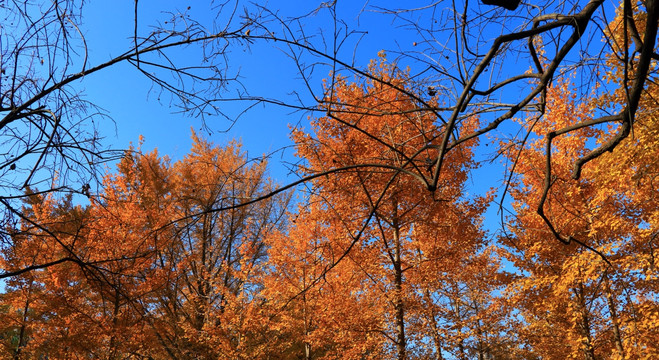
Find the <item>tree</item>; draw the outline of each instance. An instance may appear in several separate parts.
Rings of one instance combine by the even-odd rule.
[[[193,134],[194,143],[190,154],[172,166],[170,175],[173,212],[168,221],[175,222],[169,233],[172,238],[160,251],[156,262],[160,272],[170,273],[153,301],[156,308],[158,327],[167,341],[166,348],[178,358],[196,358],[200,356],[236,358],[258,356],[258,349],[250,348],[256,346],[246,334],[254,325],[252,315],[261,286],[256,279],[264,265],[266,250],[265,237],[285,224],[281,219],[288,202],[287,196],[278,196],[246,206],[236,206],[273,191],[274,184],[267,176],[265,158],[250,162],[238,142],[231,142],[221,149]],[[212,211],[219,207],[228,208],[224,211]]]
[[[16,359],[43,355],[52,358],[93,357],[110,359],[128,357],[184,358],[258,356],[259,350],[250,333],[255,325],[251,323],[258,314],[255,301],[260,285],[253,279],[260,273],[265,251],[264,236],[283,225],[278,220],[286,206],[287,197],[283,196],[222,212],[206,212],[214,206],[231,206],[270,191],[273,185],[266,176],[266,161],[248,162],[236,141],[221,149],[193,134],[194,143],[191,155],[173,164],[155,152],[143,155],[139,149],[127,153],[118,165],[118,173],[105,176],[103,193],[92,197],[92,204],[87,208],[54,201],[50,195],[33,195],[25,213],[29,214],[17,235],[11,252],[2,253],[3,266],[10,271],[59,260],[62,245],[80,255],[83,267],[72,261],[60,261],[47,267],[12,277],[1,303],[7,309],[1,314],[8,327],[2,331],[13,335],[7,349]]]
[[[219,14],[210,31],[185,13],[174,12],[171,20],[156,26],[152,32],[140,35],[139,2],[135,2],[134,35],[123,54],[96,65],[88,63],[82,16],[85,7],[74,1],[60,1],[46,4],[13,2],[3,3],[2,81],[0,94],[0,129],[5,147],[10,150],[1,161],[6,225],[12,222],[11,217],[20,217],[20,207],[15,201],[26,187],[41,184],[53,191],[88,193],[95,183],[96,165],[117,155],[102,150],[95,132],[86,125],[104,115],[78,89],[77,82],[94,73],[112,68],[121,63],[131,64],[163,91],[172,95],[174,104],[192,115],[222,114],[219,100],[245,101],[247,108],[258,102],[313,112],[320,111],[315,102],[324,99],[324,94],[316,93],[317,74],[331,68],[334,77],[349,74],[381,83],[414,98],[418,109],[431,112],[438,123],[445,123],[446,131],[430,141],[428,148],[437,150],[432,161],[435,166],[426,188],[432,192],[439,186],[444,160],[450,152],[458,151],[471,140],[493,132],[519,114],[532,113],[542,122],[546,107],[546,90],[564,71],[575,70],[581,74],[579,88],[594,88],[609,65],[605,53],[617,53],[623,66],[624,80],[619,87],[629,92],[623,104],[611,113],[595,113],[592,118],[566,128],[555,128],[552,137],[603,124],[620,124],[616,135],[574,161],[573,177],[579,177],[582,166],[617,146],[631,132],[643,88],[653,76],[658,15],[655,0],[634,4],[628,0],[620,3],[622,42],[605,41],[600,45],[594,40],[606,36],[611,9],[603,0],[593,0],[588,2],[556,1],[540,6],[512,1],[471,2],[460,8],[440,2],[420,8],[376,9],[380,24],[393,20],[400,25],[398,47],[389,51],[410,66],[414,88],[404,89],[370,76],[359,63],[351,60],[353,51],[345,52],[347,46],[364,42],[356,39],[364,34],[342,18],[336,2],[318,4],[317,11],[289,18],[273,9],[257,4],[245,8],[243,17],[230,16],[239,4],[225,3],[215,9]],[[227,51],[234,46],[246,46],[250,45],[281,46],[300,71],[301,87],[311,91],[305,96],[294,88],[293,98],[282,98],[240,90],[237,96],[224,96],[217,89],[228,89],[232,82]],[[168,56],[173,48],[198,44],[206,53],[199,63],[191,65]],[[335,32],[314,34],[306,24],[317,20],[330,22]],[[461,120],[480,115],[481,127],[462,132]],[[435,94],[441,98],[439,105],[427,100]],[[518,64],[514,69],[507,66],[513,58]],[[49,181],[56,173],[58,182]],[[418,40],[406,41],[412,35]],[[557,233],[556,238],[568,241]]]
[[[383,304],[370,294],[380,292],[379,285],[364,279],[365,271],[371,259],[360,251],[351,251],[344,262],[333,264],[334,260],[344,256],[350,240],[342,228],[344,224],[335,218],[328,218],[321,201],[314,201],[290,214],[292,225],[287,231],[274,233],[267,239],[268,249],[268,270],[263,277],[264,291],[262,295],[268,307],[269,320],[268,327],[272,335],[268,347],[274,356],[305,359],[334,358],[356,359],[365,358],[377,359],[385,356],[384,347],[386,340],[381,334],[386,327],[381,314]],[[327,270],[334,265],[333,271]]]
[[[92,101],[86,99],[78,84],[89,75],[113,68],[122,63],[132,64],[136,71],[150,79],[163,95],[171,94],[171,100],[183,112],[202,117],[219,114],[221,109],[216,105],[218,83],[230,80],[222,71],[223,49],[232,41],[242,41],[245,27],[252,20],[218,23],[217,31],[210,33],[197,22],[181,13],[172,13],[172,19],[142,36],[138,32],[138,1],[135,2],[135,32],[126,52],[98,64],[88,64],[88,51],[83,22],[84,2],[64,0],[52,2],[31,2],[11,1],[0,4],[3,23],[1,32],[2,44],[0,52],[1,73],[0,82],[0,140],[6,150],[0,157],[1,182],[0,187],[0,200],[4,209],[3,228],[10,228],[13,222],[26,216],[21,212],[20,201],[25,195],[25,189],[40,187],[42,193],[89,195],[100,182],[103,163],[120,159],[123,151],[107,150],[100,142],[101,137],[94,126],[97,121],[107,121],[109,116]],[[203,59],[204,65],[191,67],[183,63],[171,63],[168,56],[173,49],[201,43],[216,50]],[[86,265],[76,253],[65,251],[61,258],[53,261],[70,261],[82,266]],[[29,268],[11,270],[3,269],[0,278],[7,278]],[[11,234],[3,231],[3,246],[12,247]],[[34,264],[45,268],[52,264]]]
[[[290,308],[298,322],[282,325],[307,340],[297,348],[304,349],[305,359],[343,355],[396,358],[400,359],[432,355],[438,357],[453,346],[466,348],[465,339],[472,339],[474,326],[482,325],[481,334],[490,330],[478,320],[489,305],[484,301],[468,315],[459,310],[453,319],[443,307],[447,301],[458,303],[479,292],[484,296],[497,286],[493,280],[490,289],[476,281],[486,271],[496,272],[497,265],[483,253],[486,243],[478,218],[487,204],[487,198],[466,199],[463,194],[468,171],[472,167],[471,152],[467,149],[448,158],[446,166],[452,171],[446,172],[439,189],[433,193],[422,191],[427,185],[429,160],[435,154],[424,146],[442,131],[429,112],[416,112],[415,100],[377,81],[369,81],[362,85],[339,78],[327,91],[327,116],[312,120],[312,133],[294,132],[298,155],[304,159],[302,170],[309,174],[324,173],[328,167],[336,167],[341,171],[313,179],[310,189],[308,209],[301,210],[287,236],[274,239],[270,245],[275,274],[286,273],[286,282],[278,285],[278,303]],[[403,90],[409,85],[407,73],[388,63],[382,54],[379,63],[373,62],[369,68],[369,75]],[[453,334],[440,328],[461,324]],[[434,342],[434,346],[424,350],[422,345]],[[483,356],[487,349],[472,349]],[[459,293],[451,294],[451,288],[462,288]],[[472,126],[477,126],[475,119],[466,119]],[[342,336],[326,337],[328,331]],[[459,271],[455,270],[456,264],[464,264]],[[464,339],[452,343],[460,335]],[[486,341],[477,334],[478,341]]]
[[[6,344],[5,353],[15,359],[36,357],[46,354],[55,357],[68,358],[67,354],[83,349],[89,353],[93,348],[93,342],[76,342],[82,334],[90,335],[89,321],[83,314],[103,314],[103,308],[89,309],[88,303],[98,295],[88,293],[89,286],[80,282],[80,278],[87,278],[90,283],[97,282],[99,274],[91,264],[85,273],[71,261],[61,261],[63,249],[74,249],[84,260],[94,265],[93,259],[85,259],[94,255],[89,249],[88,239],[90,214],[88,209],[72,205],[71,201],[63,202],[55,201],[51,195],[33,194],[26,200],[25,209],[26,217],[14,235],[14,247],[2,253],[3,267],[8,270],[34,268],[10,279],[2,299],[5,310],[2,315],[3,334],[14,333]],[[40,266],[34,267],[34,263],[39,264],[47,263],[52,271],[44,270]],[[71,344],[74,348],[68,349]]]
[[[656,210],[645,207],[656,195],[647,179],[657,175],[647,154],[657,153],[656,141],[642,138],[656,131],[656,116],[639,110],[636,121],[642,136],[623,140],[616,150],[595,160],[591,168],[585,169],[580,180],[572,179],[570,159],[588,153],[594,139],[605,138],[606,129],[583,129],[568,136],[555,139],[552,144],[550,163],[544,157],[546,143],[542,137],[552,130],[543,124],[528,124],[539,137],[523,149],[512,151],[520,177],[511,192],[515,201],[516,216],[511,225],[512,236],[507,241],[510,259],[521,272],[509,289],[511,299],[524,318],[524,336],[539,357],[574,357],[594,359],[613,354],[618,358],[647,356],[656,353],[657,348],[646,340],[657,335],[646,324],[656,314],[657,301],[648,295],[657,291],[648,281],[656,273],[651,256],[656,225],[651,219]],[[600,103],[616,99],[609,94],[583,102],[577,100],[569,80],[548,91],[548,117],[554,126],[568,127],[587,119]],[[557,248],[548,244],[553,231],[568,235],[573,244]],[[546,197],[538,198],[539,188],[546,187],[547,169],[551,169],[552,186]],[[641,102],[651,101],[656,88],[653,83],[644,93]],[[647,145],[642,154],[634,150],[641,142]],[[544,215],[555,228],[546,229]],[[539,207],[542,211],[540,215],[536,211]]]

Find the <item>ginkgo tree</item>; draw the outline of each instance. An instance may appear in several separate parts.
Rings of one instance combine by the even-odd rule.
[[[266,259],[265,236],[284,225],[281,219],[287,206],[287,196],[276,197],[247,206],[237,206],[272,191],[274,184],[267,176],[265,160],[259,158],[249,163],[238,142],[233,142],[220,149],[192,134],[194,143],[190,154],[172,166],[172,196],[174,216],[169,221],[175,221],[170,230],[171,242],[160,254],[157,262],[164,272],[171,272],[155,299],[159,323],[173,343],[166,346],[180,358],[198,358],[201,352],[210,359],[221,355],[228,358],[253,357],[250,340],[246,333],[257,334],[261,329],[251,327],[259,323],[250,317],[252,302],[261,286],[255,280]]]
[[[109,358],[144,357],[181,359],[226,357],[235,359],[238,352],[248,358],[258,356],[258,344],[248,334],[259,333],[252,322],[250,306],[259,285],[254,280],[264,259],[265,249],[264,236],[284,223],[278,221],[286,207],[286,195],[248,206],[234,206],[270,191],[273,185],[268,178],[264,161],[249,162],[236,141],[221,148],[193,135],[193,149],[187,157],[173,164],[155,152],[142,154],[139,148],[127,153],[118,165],[118,173],[106,175],[103,193],[91,197],[91,205],[85,208],[66,202],[60,203],[48,195],[33,194],[26,205],[28,217],[23,220],[12,247],[2,252],[2,267],[12,270],[55,261],[60,258],[63,247],[83,257],[79,260],[62,262],[12,278],[2,298],[2,328],[4,351],[16,359],[40,357],[67,359],[81,357]],[[222,207],[229,208],[225,211],[208,211]]]
[[[613,152],[604,154],[583,169],[579,180],[573,178],[574,159],[584,156],[600,141],[613,137],[612,127],[584,128],[553,138],[552,127],[568,128],[591,118],[595,112],[622,104],[625,94],[621,86],[623,67],[614,65],[617,57],[611,55],[612,66],[608,78],[615,86],[582,99],[577,98],[571,79],[567,78],[549,90],[547,96],[549,125],[530,121],[524,123],[535,138],[524,147],[512,146],[509,155],[514,161],[518,178],[511,190],[515,213],[503,243],[509,251],[507,256],[520,273],[508,288],[507,297],[524,318],[519,331],[535,355],[544,358],[638,358],[658,353],[655,337],[658,306],[656,280],[657,270],[654,260],[656,234],[657,190],[653,180],[657,177],[656,158],[659,150],[656,138],[659,123],[655,114],[657,87],[652,83],[644,90],[635,126],[638,135],[623,140]],[[564,245],[557,242],[555,234],[560,234],[570,242]],[[547,196],[538,196],[543,190],[547,189]],[[621,26],[619,18],[612,26]]]
[[[496,261],[485,255],[487,240],[480,226],[480,218],[489,198],[469,198],[465,196],[465,181],[474,165],[470,146],[452,153],[447,159],[440,187],[434,192],[425,191],[435,150],[426,145],[445,131],[430,112],[418,111],[414,98],[404,95],[404,91],[410,84],[405,71],[399,69],[382,55],[368,67],[372,80],[362,84],[342,78],[326,86],[326,96],[322,103],[328,115],[312,120],[312,131],[297,130],[293,135],[303,174],[323,173],[331,168],[339,169],[311,181],[308,193],[309,206],[296,214],[288,233],[270,241],[271,266],[283,273],[285,281],[278,282],[278,302],[285,308],[294,309],[298,316],[281,320],[290,331],[296,330],[300,337],[298,349],[305,358],[330,358],[338,356],[400,359],[431,356],[439,357],[448,352],[485,356],[492,353],[497,336],[482,320],[489,304],[485,299],[496,286],[496,278],[497,266]],[[464,130],[477,126],[477,119],[464,119]],[[464,303],[470,310],[454,308]],[[328,331],[341,336],[326,337]],[[334,306],[338,298],[344,306]],[[475,308],[471,300],[480,303]]]
[[[265,299],[270,320],[268,326],[273,336],[267,346],[275,357],[312,359],[325,358],[381,358],[385,356],[383,350],[387,339],[381,335],[386,325],[380,310],[383,304],[370,294],[380,291],[379,284],[364,280],[364,272],[377,264],[369,264],[372,259],[364,255],[362,251],[351,253],[338,264],[332,262],[341,258],[349,245],[349,238],[345,233],[344,223],[338,219],[329,219],[321,208],[325,205],[317,200],[300,207],[296,212],[289,214],[292,226],[285,232],[278,232],[267,238],[268,250],[268,269],[262,279],[264,290],[261,296]]]

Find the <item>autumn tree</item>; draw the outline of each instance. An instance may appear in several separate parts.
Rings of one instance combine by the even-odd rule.
[[[80,289],[75,282],[69,283],[71,277],[64,275],[75,267],[60,258],[68,256],[64,249],[73,248],[82,252],[85,247],[87,211],[81,207],[72,205],[70,197],[57,202],[51,195],[31,192],[25,199],[24,207],[26,216],[11,231],[14,246],[3,251],[0,261],[4,269],[30,270],[13,277],[7,281],[1,298],[0,331],[2,342],[2,358],[20,359],[38,357],[51,351],[53,344],[44,338],[55,338],[69,330],[56,316],[60,314],[61,304],[53,302],[48,289],[49,285],[57,287],[68,286],[73,294]],[[62,272],[52,273],[42,270],[42,264],[56,265],[62,268]],[[44,324],[49,319],[59,324],[54,327],[60,330],[49,334]]]
[[[4,150],[0,156],[0,205],[3,209],[2,228],[9,227],[23,216],[21,202],[27,188],[40,188],[42,192],[53,192],[57,198],[68,194],[89,195],[102,183],[104,163],[119,160],[124,149],[109,149],[100,139],[110,134],[98,134],[98,123],[113,120],[95,101],[85,96],[83,83],[92,74],[110,71],[126,63],[135,73],[125,74],[126,79],[142,76],[153,85],[160,98],[182,112],[201,118],[220,115],[223,111],[213,102],[219,98],[218,89],[231,80],[233,75],[222,72],[226,60],[223,49],[232,41],[243,42],[245,27],[255,19],[218,18],[212,33],[184,11],[175,9],[155,26],[143,28],[139,19],[141,2],[134,1],[132,37],[124,42],[125,50],[118,55],[92,63],[92,49],[106,44],[94,44],[86,40],[85,1],[59,0],[54,2],[10,1],[0,4],[1,29],[0,37],[0,142]],[[214,50],[203,55],[198,64],[191,65],[187,60],[171,61],[171,54],[182,47],[197,45]],[[0,278],[6,278],[26,269],[1,268]],[[12,246],[12,235],[3,231],[3,246]],[[57,261],[73,261],[79,254],[65,253]],[[220,14],[224,5],[213,8]]]
[[[261,287],[254,280],[264,260],[265,248],[263,237],[281,225],[279,220],[286,205],[286,197],[278,197],[249,206],[236,206],[271,191],[272,184],[266,175],[266,163],[260,159],[250,163],[236,141],[221,149],[193,134],[194,145],[191,154],[174,164],[154,152],[143,155],[138,149],[127,153],[118,165],[118,173],[106,176],[104,191],[91,199],[92,203],[88,208],[75,207],[69,202],[59,204],[47,195],[32,195],[29,214],[15,240],[17,246],[3,253],[3,266],[8,270],[27,268],[36,264],[51,264],[36,271],[26,271],[11,278],[7,291],[3,296],[3,317],[8,325],[3,333],[11,335],[7,350],[18,358],[33,357],[42,354],[51,358],[93,357],[110,359],[128,357],[182,358],[217,357],[235,358],[239,352],[248,357],[258,353],[258,343],[250,342],[255,335],[251,304]],[[66,245],[84,258],[58,262],[60,248]],[[38,223],[49,225],[42,228],[29,225]]]
[[[479,285],[477,280],[486,271],[496,272],[496,264],[487,257],[481,257],[487,244],[479,219],[487,202],[486,198],[467,199],[463,194],[468,172],[474,165],[469,148],[454,154],[446,164],[451,170],[435,192],[426,192],[435,150],[425,146],[443,133],[444,128],[435,122],[432,113],[417,110],[414,98],[402,95],[409,84],[406,72],[389,63],[383,57],[369,66],[369,76],[375,79],[360,85],[341,78],[335,83],[326,84],[326,116],[313,120],[310,134],[299,130],[294,133],[298,154],[303,160],[302,171],[308,174],[324,173],[333,168],[340,169],[314,179],[309,189],[309,206],[298,214],[286,237],[274,239],[270,246],[272,266],[284,273],[286,281],[277,295],[286,294],[279,302],[299,315],[296,325],[284,324],[307,340],[297,348],[306,358],[331,357],[339,353],[378,358],[440,357],[451,348],[462,346],[465,353],[467,338],[474,339],[476,319],[469,320],[464,312],[450,319],[443,305],[464,300],[466,293],[486,295],[495,285],[488,289],[489,278]],[[465,129],[477,125],[476,119],[465,119]],[[488,304],[484,303],[472,312],[481,316]],[[328,331],[342,335],[329,340],[324,334]],[[462,288],[457,294],[451,294],[450,286]],[[455,332],[445,331],[456,322]],[[337,296],[344,305],[336,309]],[[452,341],[461,335],[464,341]]]
[[[287,196],[279,196],[247,206],[242,205],[273,190],[274,184],[267,176],[265,159],[248,160],[239,143],[233,141],[221,149],[193,134],[194,145],[189,155],[172,166],[170,175],[173,212],[170,243],[158,253],[157,265],[162,272],[176,274],[167,278],[155,299],[159,329],[167,340],[166,349],[178,358],[220,357],[231,358],[258,356],[258,349],[251,349],[256,345],[247,334],[257,335],[258,321],[250,317],[259,310],[252,305],[262,286],[255,280],[264,265],[266,250],[264,239],[268,234],[284,225],[282,216],[287,205]]]
[[[39,228],[42,235],[26,237],[22,243],[33,247],[38,245],[41,259],[29,256],[23,249],[13,246],[2,252],[2,257],[7,263],[6,269],[19,271],[27,266],[15,264],[11,254],[20,253],[20,259],[32,261],[39,271],[21,272],[11,278],[10,283],[22,283],[28,276],[34,285],[41,290],[30,298],[10,287],[6,295],[10,298],[18,296],[40,306],[42,315],[26,321],[25,327],[32,330],[23,340],[27,350],[31,349],[30,357],[42,355],[52,358],[68,359],[78,356],[91,356],[99,358],[117,358],[140,352],[146,341],[145,296],[160,285],[151,275],[156,249],[165,244],[150,234],[167,220],[166,193],[169,187],[161,180],[166,167],[155,153],[140,158],[128,153],[119,165],[123,177],[108,175],[105,181],[106,186],[103,195],[91,198],[93,204],[85,208],[72,206],[70,200],[62,204],[51,195],[33,195],[34,201],[27,204],[28,215],[22,222]],[[63,233],[52,225],[68,220],[70,231]],[[9,307],[9,313],[16,311],[12,302],[5,302]],[[66,254],[77,256],[62,261]],[[138,191],[144,191],[152,197],[144,196]],[[19,235],[29,229],[20,228]],[[25,357],[15,354],[17,359]]]
[[[383,350],[386,341],[382,334],[386,326],[380,311],[382,304],[368,294],[379,291],[378,284],[364,280],[364,271],[374,265],[368,263],[372,258],[353,252],[339,264],[332,263],[342,257],[351,240],[346,234],[341,221],[334,218],[328,218],[322,208],[324,204],[318,201],[300,207],[293,213],[289,214],[292,226],[284,232],[275,233],[267,239],[268,249],[268,270],[263,276],[264,291],[262,295],[265,300],[270,318],[268,325],[271,335],[268,347],[275,357],[311,359],[326,358],[381,358],[386,355]]]
[[[509,157],[519,177],[512,188],[516,215],[511,224],[511,236],[504,238],[512,260],[521,272],[507,293],[525,318],[521,332],[535,354],[542,357],[613,358],[634,358],[657,354],[656,346],[646,340],[657,336],[648,324],[656,320],[656,289],[650,284],[656,276],[654,261],[654,239],[656,232],[654,199],[657,191],[650,185],[655,175],[656,141],[647,137],[656,133],[656,86],[653,81],[641,86],[638,69],[641,50],[629,54],[629,43],[648,52],[646,36],[657,37],[646,21],[653,4],[633,4],[626,3],[607,27],[605,38],[611,45],[600,74],[605,82],[584,92],[576,86],[574,75],[561,78],[547,93],[546,124],[529,117],[523,122],[531,140],[528,144],[518,143],[510,147]],[[603,126],[600,115],[628,111],[632,97],[635,112],[633,137],[625,138],[631,131],[631,122]],[[656,70],[651,66],[646,75],[651,79],[656,78]],[[592,163],[584,167],[584,161],[574,159],[592,159]],[[608,146],[609,152],[599,151]],[[552,245],[551,239],[560,241]]]
[[[612,91],[578,100],[570,78],[548,91],[548,117],[552,126],[530,122],[526,124],[536,137],[525,147],[511,152],[519,178],[512,190],[516,215],[511,225],[511,236],[505,239],[512,260],[521,273],[508,292],[525,320],[521,332],[539,357],[573,357],[587,359],[641,357],[657,353],[656,345],[647,341],[657,336],[653,326],[657,312],[656,288],[651,284],[657,273],[653,258],[656,226],[654,219],[656,190],[651,183],[656,174],[654,157],[657,153],[656,140],[647,138],[657,131],[655,84],[650,84],[644,91],[637,114],[638,136],[623,140],[614,152],[604,154],[584,169],[579,180],[573,178],[573,159],[583,156],[598,144],[595,139],[615,138],[613,128],[584,128],[556,137],[551,132],[554,127],[566,128],[587,121],[603,108],[619,106],[624,103],[625,93],[615,85]],[[620,82],[624,66],[612,66],[612,71],[607,76],[613,84]],[[555,234],[561,234],[568,244],[557,243]],[[619,19],[612,24],[613,29],[622,26]],[[547,196],[538,196],[543,190],[547,190]],[[612,65],[618,60],[612,55]],[[643,151],[633,150],[642,145]]]

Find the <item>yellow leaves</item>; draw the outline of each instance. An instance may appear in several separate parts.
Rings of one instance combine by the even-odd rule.
[[[533,130],[539,139],[522,150],[516,169],[520,174],[511,191],[517,213],[511,230],[514,234],[513,245],[517,247],[507,255],[522,272],[507,289],[511,299],[522,312],[529,334],[538,333],[547,338],[528,337],[541,356],[561,358],[581,356],[588,342],[595,352],[604,356],[617,352],[612,329],[611,311],[615,310],[620,320],[626,354],[634,354],[644,347],[642,338],[654,336],[649,329],[628,328],[629,324],[643,322],[645,315],[637,312],[645,294],[656,293],[656,267],[653,262],[656,245],[648,245],[657,234],[656,187],[643,180],[658,173],[653,167],[659,150],[656,134],[657,122],[648,117],[656,104],[642,106],[637,114],[634,136],[623,140],[612,153],[607,153],[587,165],[578,181],[570,179],[572,167],[576,159],[610,138],[618,129],[616,124],[606,128],[587,129],[556,137],[552,144],[552,184],[543,209],[557,231],[564,237],[571,236],[599,253],[575,244],[563,245],[557,241],[535,211],[545,180],[545,144],[543,136],[546,132],[587,120],[592,116],[592,109],[603,106],[613,101],[621,101],[620,94],[607,94],[597,99],[575,99],[567,80],[548,91],[548,110],[545,117]],[[551,338],[549,329],[535,323],[538,319],[544,319],[568,341],[572,342],[570,354],[539,351],[562,346]],[[648,349],[653,356],[657,353],[656,348]],[[587,337],[584,328],[587,324],[590,329]]]

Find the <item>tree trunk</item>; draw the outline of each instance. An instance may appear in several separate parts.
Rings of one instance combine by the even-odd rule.
[[[394,208],[394,217],[393,221],[394,239],[395,250],[393,267],[394,267],[395,305],[396,343],[398,356],[397,357],[398,360],[402,360],[406,359],[406,340],[405,335],[404,312],[402,288],[402,272],[401,249],[400,231],[397,219],[397,215],[395,210],[397,205],[395,203]]]
[[[14,360],[19,360],[23,347],[27,344],[26,337],[26,327],[28,318],[28,314],[30,301],[29,299],[31,291],[28,291],[28,299],[26,299],[21,325],[19,333],[18,341],[14,355]]]
[[[311,360],[311,345],[307,342],[305,341],[304,347],[305,353],[305,360]]]
[[[111,333],[109,344],[109,350],[108,359],[113,359],[117,358],[117,354],[116,334],[120,309],[120,294],[119,289],[121,285],[118,282],[115,289],[113,307],[113,313]]]
[[[579,331],[582,338],[582,351],[586,360],[596,360],[592,343],[591,331],[590,326],[590,318],[586,307],[585,300],[583,285],[581,283],[578,289],[574,289],[575,295],[580,317],[578,327]]]
[[[302,292],[303,308],[303,316],[305,337],[304,344],[304,360],[312,360],[311,353],[311,346],[307,338],[310,333],[310,320],[308,315],[307,308],[306,291]],[[303,268],[303,279],[304,289],[307,289],[306,278],[307,280],[306,269],[307,268]]]
[[[441,339],[439,333],[439,329],[435,315],[434,311],[432,309],[432,301],[430,293],[427,288],[424,290],[424,294],[428,308],[430,309],[427,314],[432,331],[432,336],[434,344],[436,354],[435,359],[438,360],[443,360],[441,345]]]
[[[619,355],[624,360],[624,351],[620,329],[619,324],[619,319],[617,313],[615,301],[613,294],[610,287],[610,283],[607,274],[604,275],[604,280],[606,288],[607,303],[609,308],[612,325],[615,345]]]

